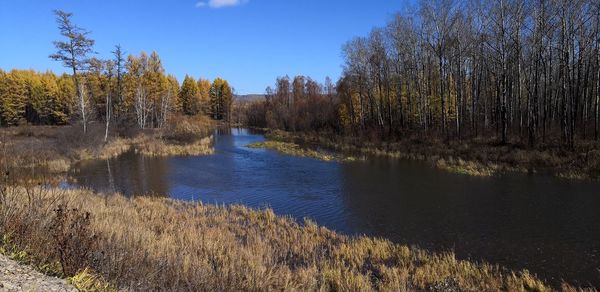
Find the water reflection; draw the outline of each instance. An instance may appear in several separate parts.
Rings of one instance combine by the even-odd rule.
[[[199,157],[147,158],[131,153],[113,160],[83,163],[73,175],[78,184],[102,191],[117,190],[127,195],[142,194],[167,194],[174,198],[212,203],[240,203],[255,207],[270,206],[279,214],[292,216],[296,218],[311,217],[320,224],[350,234],[364,234],[388,238],[394,241],[438,251],[454,250],[459,258],[488,261],[516,269],[527,268],[558,285],[562,279],[585,285],[589,283],[600,287],[600,184],[591,182],[569,181],[543,176],[510,175],[491,178],[468,177],[439,171],[421,163],[374,158],[367,161],[343,164],[282,155],[274,151],[246,148],[247,144],[264,140],[263,136],[244,129],[221,129],[216,132],[216,155]]]
[[[371,235],[389,238],[396,242],[418,245],[427,249],[440,251],[454,250],[459,258],[483,260],[519,269],[526,268],[538,273],[555,283],[560,283],[562,279],[579,280],[581,284],[591,283],[596,285],[600,284],[600,258],[600,219],[598,191],[598,183],[572,182],[546,177],[512,175],[495,178],[477,178],[446,173],[414,163],[406,162],[373,161],[358,167],[349,164],[342,167],[344,180],[343,199],[349,213],[351,228]]]
[[[80,185],[93,189],[100,192],[119,192],[127,196],[138,195],[164,196],[169,194],[169,184],[168,179],[169,165],[169,161],[161,158],[152,158],[139,155],[132,152],[128,152],[117,158],[105,160],[85,161],[80,163],[73,169],[69,179],[69,183]]]

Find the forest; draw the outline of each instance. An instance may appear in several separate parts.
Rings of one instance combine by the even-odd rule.
[[[58,75],[52,72],[38,72],[31,70],[13,70],[6,72],[0,69],[0,126],[10,126],[26,124],[39,125],[62,125],[77,122],[82,123],[85,133],[87,124],[91,121],[105,122],[108,134],[109,123],[113,122],[120,126],[135,126],[141,129],[163,127],[167,119],[173,114],[179,113],[189,115],[206,114],[217,120],[230,120],[234,91],[226,80],[219,78],[212,81],[201,79],[197,80],[190,76],[186,76],[182,84],[172,75],[166,73],[158,53],[153,52],[149,55],[143,51],[137,56],[130,54],[126,56],[121,46],[117,45],[109,58],[103,59],[96,57],[93,50],[94,40],[89,37],[89,32],[72,23],[72,14],[61,11],[55,11],[57,20],[63,40],[54,42],[58,52],[49,57],[62,62],[70,74]]]
[[[418,10],[396,14],[384,27],[374,28],[369,35],[355,37],[342,46],[344,62],[342,75],[335,85],[328,78],[323,85],[305,76],[278,78],[273,89],[268,87],[266,101],[245,105],[244,117],[249,125],[294,131],[334,131],[341,135],[365,137],[376,140],[395,140],[409,136],[441,138],[446,141],[483,137],[497,140],[500,144],[519,143],[532,147],[551,144],[573,149],[576,141],[595,140],[599,139],[600,67],[600,2],[592,0],[520,1],[516,0],[482,1],[440,0],[436,1],[421,1]]]

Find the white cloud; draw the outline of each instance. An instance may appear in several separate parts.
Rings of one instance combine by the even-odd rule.
[[[250,0],[209,0],[207,1],[201,1],[196,3],[196,7],[200,7],[221,8],[238,6],[246,3]]]

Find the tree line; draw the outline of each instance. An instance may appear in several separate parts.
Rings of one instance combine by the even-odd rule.
[[[532,146],[552,140],[572,148],[576,139],[598,139],[600,134],[600,2],[592,0],[430,0],[422,1],[414,13],[398,13],[386,26],[373,29],[369,35],[354,38],[343,45],[344,69],[333,94],[323,89],[312,98],[314,107],[321,110],[335,108],[327,111],[330,116],[316,115],[311,123],[315,128],[329,123],[332,129],[349,134],[376,134],[384,140],[411,134],[440,136],[446,139],[460,139],[481,136],[497,137],[499,142],[506,143],[513,139],[525,142]],[[293,109],[301,97],[293,93],[295,89],[280,78],[276,83],[275,98],[285,95],[283,103],[267,98],[264,106],[252,105],[247,112],[247,121],[295,131],[295,125],[287,121],[300,119],[304,112]],[[261,119],[256,113],[262,110],[266,117]],[[268,124],[273,118],[281,122]],[[305,85],[306,91],[313,85]]]
[[[61,61],[71,74],[57,75],[51,72],[42,73],[29,70],[12,70],[8,72],[0,71],[0,125],[7,126],[27,123],[39,125],[63,125],[78,120],[82,122],[84,131],[88,122],[94,120],[106,122],[107,135],[111,121],[136,125],[141,129],[162,127],[172,113],[181,113],[189,115],[205,114],[219,120],[229,120],[233,99],[233,90],[227,81],[220,78],[211,81],[186,76],[181,86],[175,76],[166,73],[159,56],[155,51],[148,55],[142,51],[138,56],[130,55],[126,57],[121,47],[117,45],[110,58],[103,60],[93,56],[94,41],[88,37],[88,32],[71,23],[72,14],[56,10],[57,21],[63,40],[54,43],[58,51],[49,58]]]
[[[328,77],[324,86],[309,77],[297,76],[292,80],[287,76],[278,78],[274,88],[268,87],[266,91],[265,101],[254,102],[246,105],[239,110],[244,111],[244,118],[246,123],[252,126],[265,127],[276,129],[282,129],[290,131],[298,131],[321,130],[336,127],[337,123],[337,109],[338,103],[336,102],[335,87]]]

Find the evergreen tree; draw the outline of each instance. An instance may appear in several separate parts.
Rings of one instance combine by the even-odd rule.
[[[50,58],[62,62],[64,66],[72,70],[72,77],[73,77],[78,98],[79,108],[83,124],[84,135],[87,131],[87,114],[89,110],[87,107],[88,102],[84,90],[80,85],[78,73],[84,69],[88,62],[88,57],[93,51],[94,40],[87,37],[89,32],[77,26],[71,22],[72,13],[58,10],[54,11],[61,35],[67,39],[63,41],[55,41],[54,44],[57,49],[55,54],[50,55]]]

